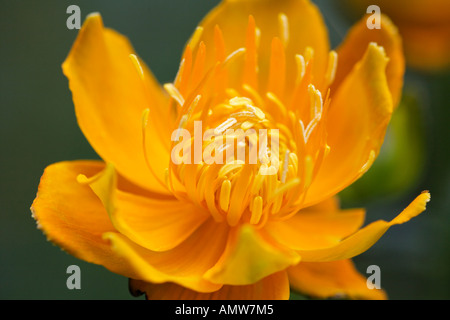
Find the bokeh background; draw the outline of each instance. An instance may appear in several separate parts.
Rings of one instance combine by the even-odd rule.
[[[86,263],[69,255],[47,241],[45,237],[37,228],[29,209],[35,196],[40,177],[46,166],[57,161],[98,158],[82,134],[77,125],[67,81],[61,70],[61,64],[68,53],[78,31],[66,29],[67,7],[72,4],[79,5],[83,19],[88,14],[95,11],[102,13],[105,25],[115,29],[129,37],[137,52],[150,67],[161,83],[173,81],[184,44],[202,17],[217,4],[218,0],[168,0],[130,1],[84,0],[66,1],[0,0],[0,269],[0,299],[135,299],[128,292],[126,278],[111,273],[101,266]],[[381,267],[381,284],[391,299],[450,299],[450,94],[450,72],[440,71],[431,73],[407,68],[404,99],[387,137],[383,151],[375,166],[361,181],[342,194],[343,205],[347,207],[363,206],[368,208],[367,222],[382,219],[390,220],[423,190],[431,190],[432,199],[426,212],[406,224],[393,227],[371,249],[354,259],[359,270],[364,274],[368,266],[374,264]],[[330,39],[333,47],[339,45],[354,20],[364,15],[365,11],[351,13],[339,0],[317,0],[329,29]],[[66,268],[73,263],[81,268],[81,290],[68,290],[66,286]]]

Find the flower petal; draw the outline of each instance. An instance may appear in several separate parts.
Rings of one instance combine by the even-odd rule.
[[[363,18],[356,24],[351,29],[343,42],[337,50],[339,61],[336,72],[336,76],[331,89],[331,93],[336,92],[345,79],[349,74],[354,66],[363,56],[369,43],[374,42],[383,47],[389,60],[386,69],[386,75],[389,88],[392,95],[393,104],[394,108],[399,104],[403,85],[403,77],[405,69],[405,64],[401,37],[396,27],[386,15],[381,15],[380,25],[381,29],[369,29],[367,26],[367,17]]]
[[[393,225],[405,223],[422,212],[426,209],[426,204],[430,199],[430,194],[427,192],[423,192],[404,210],[395,218],[389,222],[382,220],[377,221],[370,224],[336,244],[327,248],[323,248],[315,250],[298,250],[297,252],[300,254],[302,261],[311,262],[321,262],[348,259],[360,254],[367,250],[380,239],[383,234]]]
[[[177,200],[160,200],[141,197],[130,194],[119,192],[116,199],[116,209],[111,216],[112,221],[117,230],[138,244],[148,249],[155,251],[162,251],[169,250],[178,245],[191,235],[194,231],[208,219],[210,215],[200,208],[190,203],[184,202]]]
[[[148,283],[138,280],[130,279],[130,289],[136,296],[145,293],[146,299],[151,300],[289,300],[289,284],[286,272],[282,271],[269,276],[251,285],[239,286],[232,286],[226,285],[217,291],[209,293],[200,293],[172,283],[156,284]]]
[[[135,52],[126,38],[112,30],[104,28],[100,14],[90,14],[86,20],[68,56],[63,65],[64,74],[68,77],[79,125],[91,145],[104,160],[114,163],[118,171],[125,177],[140,186],[156,192],[168,194],[168,190],[157,181],[164,181],[164,171],[169,161],[169,151],[158,136],[156,127],[149,125],[152,129],[152,144],[151,163],[154,167],[155,177],[147,167],[143,151],[141,116],[144,110],[150,106],[152,118],[161,117],[159,122],[167,124],[167,117],[163,117],[165,99],[156,81],[148,70],[141,64],[144,82],[129,56]]]
[[[97,161],[73,161],[55,163],[46,168],[40,182],[37,196],[32,205],[31,209],[33,216],[37,221],[38,228],[43,230],[49,240],[55,243],[69,253],[80,259],[93,263],[102,265],[113,272],[132,277],[136,275],[125,268],[121,257],[117,256],[110,248],[109,244],[102,239],[102,233],[114,231],[114,228],[102,203],[89,187],[78,183],[76,178],[78,174],[94,175],[104,168],[104,163]]]
[[[266,224],[265,228],[275,240],[285,246],[295,250],[309,250],[329,247],[338,243],[344,238],[354,233],[360,228],[364,221],[365,213],[363,209],[358,209],[318,211],[309,210],[307,207],[291,218],[283,221],[270,221]]]
[[[160,199],[147,196],[142,196],[120,190],[117,185],[116,180],[117,180],[116,173],[112,165],[108,165],[105,170],[88,179],[84,177],[79,177],[79,179],[90,185],[92,189],[102,201],[116,230],[141,246],[153,251],[164,251],[169,250],[177,246],[185,240],[201,225],[211,216],[202,208],[198,207],[191,203],[172,198]]]
[[[265,234],[248,225],[244,225],[239,228],[232,229],[233,233],[230,237],[225,251],[217,264],[205,273],[205,278],[214,283],[219,283],[233,285],[246,285],[254,283],[269,275],[284,269],[299,262],[300,258],[294,251],[278,246]]]
[[[292,86],[295,82],[295,54],[303,54],[308,46],[314,48],[314,75],[320,79],[325,71],[329,48],[327,29],[319,10],[308,0],[288,0],[266,1],[242,0],[223,0],[214,10],[210,12],[200,24],[203,29],[201,39],[207,46],[214,43],[214,29],[216,25],[221,28],[224,38],[227,55],[240,48],[246,48],[246,32],[249,21],[249,15],[253,16],[260,33],[258,56],[260,82],[267,84],[267,78],[270,67],[270,56],[273,37],[284,39],[287,33],[288,39],[285,44],[287,68],[287,84]],[[280,14],[284,14],[286,18],[285,30],[280,30]],[[209,55],[209,66],[213,66],[213,55]]]
[[[330,147],[330,151],[313,181],[305,200],[305,206],[309,206],[338,193],[357,179],[368,170],[379,151],[384,139],[384,135],[392,112],[392,100],[386,79],[385,70],[387,59],[383,49],[372,42],[368,47],[363,58],[346,78],[337,91],[329,108],[327,123],[327,143]]]
[[[225,224],[218,224],[212,218],[207,221],[199,228],[187,239],[178,246],[171,250],[163,252],[157,252],[148,250],[136,244],[126,237],[118,233],[110,232],[104,234],[104,238],[110,241],[112,249],[116,254],[124,259],[124,263],[126,267],[133,271],[135,275],[131,278],[154,283],[173,282],[196,291],[203,292],[208,292],[217,291],[223,284],[214,284],[207,280],[203,279],[203,274],[217,262],[224,251],[228,236],[228,226]]]
[[[359,273],[351,260],[340,260],[331,262],[302,262],[295,266],[288,268],[289,281],[293,289],[307,295],[317,298],[346,297],[353,299],[361,299],[382,300],[386,299],[386,293],[380,289],[368,289],[366,278]]]

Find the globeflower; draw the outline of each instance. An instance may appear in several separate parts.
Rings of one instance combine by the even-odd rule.
[[[56,163],[46,168],[31,210],[40,227],[50,240],[78,258],[104,266],[111,271],[129,278],[132,293],[145,293],[148,299],[289,299],[290,288],[314,297],[385,298],[383,290],[368,290],[364,277],[357,272],[351,258],[369,249],[391,226],[403,223],[424,211],[430,195],[425,191],[391,221],[377,221],[362,228],[365,213],[363,209],[340,210],[336,195],[367,171],[377,156],[390,118],[401,92],[404,65],[400,38],[391,22],[383,16],[383,29],[375,37],[359,23],[337,51],[330,51],[326,28],[318,9],[307,0],[226,0],[206,16],[187,43],[174,81],[161,87],[123,35],[104,27],[99,13],[88,16],[62,68],[68,79],[80,128],[103,161],[78,160]],[[248,161],[252,148],[257,148],[257,161]],[[238,158],[239,150],[245,150],[243,159]],[[266,132],[264,140],[258,132]]]

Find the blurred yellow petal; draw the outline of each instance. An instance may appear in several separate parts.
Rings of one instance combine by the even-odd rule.
[[[297,291],[303,294],[317,298],[342,298],[359,299],[382,300],[386,299],[386,293],[381,289],[369,289],[367,286],[367,279],[357,271],[351,259],[329,262],[302,262],[295,266],[288,268],[289,281],[292,289]]]
[[[370,224],[336,244],[327,248],[323,248],[315,250],[298,250],[297,252],[300,254],[302,261],[311,262],[322,262],[349,259],[364,252],[377,242],[378,240],[391,226],[404,223],[408,221],[412,218],[418,215],[426,209],[426,204],[430,199],[430,194],[427,192],[423,192],[404,210],[395,218],[389,222],[383,220],[379,220]]]
[[[156,284],[148,283],[141,281],[130,279],[130,289],[136,296],[145,293],[147,300],[289,300],[289,283],[286,272],[282,271],[271,275],[253,284],[241,286],[234,286],[226,285],[217,291],[209,293],[202,293],[194,291],[172,283]]]
[[[291,218],[283,221],[267,222],[266,229],[275,240],[288,247],[295,250],[308,250],[328,247],[337,244],[344,238],[355,232],[360,228],[364,221],[365,213],[363,209],[334,210],[332,211],[309,211],[307,207]]]
[[[165,99],[156,81],[143,64],[141,66],[144,79],[143,81],[129,56],[135,52],[125,37],[112,30],[104,28],[100,14],[90,14],[82,27],[69,55],[63,64],[63,70],[69,81],[69,86],[72,92],[79,126],[93,147],[105,161],[114,163],[120,174],[144,188],[167,195],[168,191],[157,180],[164,181],[164,171],[169,161],[169,153],[168,148],[160,138],[156,126],[150,125],[153,147],[153,151],[151,155],[154,175],[147,167],[143,151],[141,116],[144,110],[150,106],[153,119],[159,116],[159,121],[167,123],[168,118],[163,116]],[[170,142],[170,136],[166,135],[166,142]]]

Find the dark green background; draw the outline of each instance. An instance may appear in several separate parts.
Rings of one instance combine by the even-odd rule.
[[[72,4],[79,5],[83,19],[88,13],[97,11],[102,14],[105,25],[113,28],[129,37],[139,55],[144,59],[162,83],[171,81],[176,73],[182,48],[198,22],[218,1],[207,0],[97,1],[10,1],[0,0],[0,64],[1,68],[0,93],[0,299],[131,299],[127,289],[127,279],[111,273],[104,268],[75,259],[47,241],[31,217],[29,208],[35,196],[40,176],[47,165],[61,160],[92,159],[97,157],[77,126],[67,81],[61,71],[61,64],[69,51],[78,31],[66,29],[66,8]],[[355,259],[358,268],[363,274],[369,265],[374,264],[381,266],[381,283],[392,299],[450,299],[450,243],[449,228],[450,214],[449,99],[450,82],[448,73],[429,75],[408,71],[406,85],[413,88],[419,99],[424,127],[426,166],[417,180],[404,192],[396,196],[382,196],[362,202],[347,201],[346,205],[368,205],[368,221],[394,218],[421,190],[428,189],[432,191],[432,200],[426,213],[404,225],[394,227],[371,249]],[[331,43],[336,46],[341,41],[352,21],[336,6],[338,1],[314,1],[320,6],[330,30]],[[81,267],[81,290],[66,289],[66,268],[73,263]],[[408,141],[412,146],[416,141]]]

